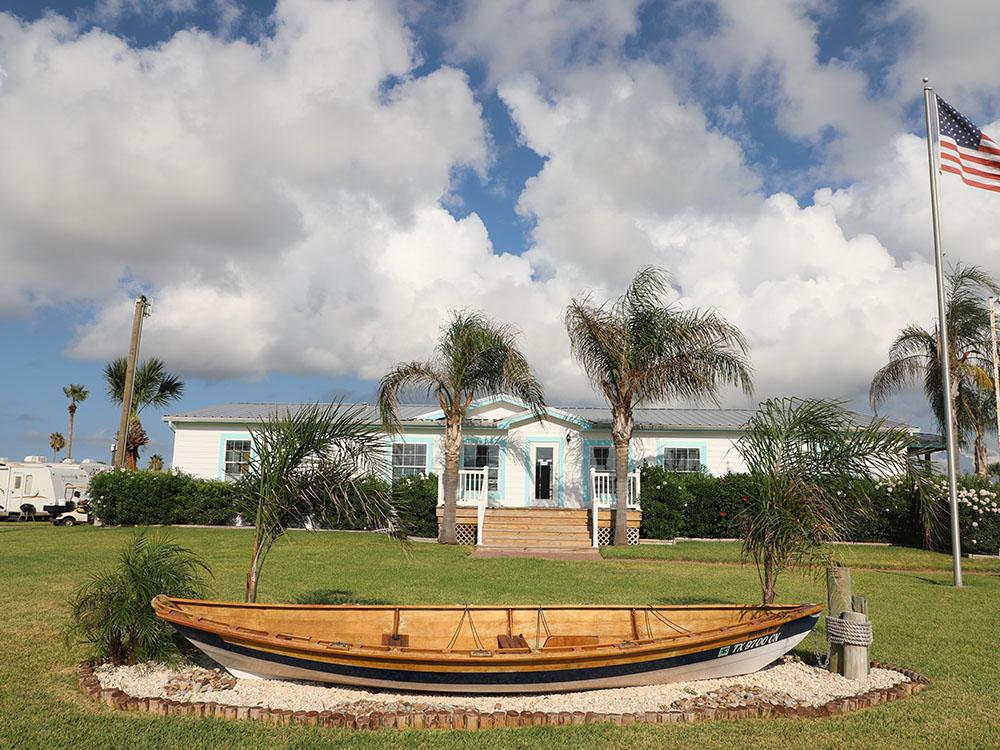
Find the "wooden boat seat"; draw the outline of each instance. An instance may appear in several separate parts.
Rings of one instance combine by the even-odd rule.
[[[401,648],[409,646],[409,635],[396,633],[382,633],[382,645],[385,646]]]
[[[543,644],[543,648],[567,647],[596,645],[600,642],[597,635],[550,635]]]
[[[497,639],[498,647],[502,649],[521,649],[530,650],[529,644],[523,635],[516,635],[498,634]]]

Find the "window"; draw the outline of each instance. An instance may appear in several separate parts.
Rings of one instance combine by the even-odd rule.
[[[19,489],[21,488],[22,480],[22,476],[17,474],[14,478],[14,490]]]
[[[422,443],[409,444],[405,443],[394,443],[392,447],[392,475],[393,481],[408,476],[426,475],[427,462],[427,445]]]
[[[499,454],[499,446],[494,444],[464,444],[463,449],[463,469],[472,469],[488,467],[488,492],[498,492]]]
[[[31,474],[25,476],[24,485],[24,494],[29,496],[32,491],[33,477]]]
[[[663,467],[670,471],[686,473],[697,472],[701,470],[702,466],[700,448],[678,448],[668,447],[664,449],[663,460]]]
[[[225,445],[224,474],[226,480],[240,480],[248,470],[250,460],[251,440],[226,440]]]
[[[610,447],[606,446],[592,446],[591,450],[590,465],[593,470],[600,472],[613,472],[615,469],[612,458],[612,451]]]

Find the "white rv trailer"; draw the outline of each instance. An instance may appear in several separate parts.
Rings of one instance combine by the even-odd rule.
[[[47,463],[37,457],[26,457],[26,461],[16,462],[0,461],[0,519],[20,517],[25,505],[25,515],[42,519],[48,516],[45,506],[66,503],[76,490],[86,497],[90,477],[100,465],[91,466],[75,463]]]

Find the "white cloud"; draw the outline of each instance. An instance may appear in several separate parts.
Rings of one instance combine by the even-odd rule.
[[[417,77],[415,43],[395,7],[387,2],[282,1],[275,12],[273,34],[253,43],[186,31],[155,48],[136,50],[111,33],[79,31],[71,22],[54,16],[26,25],[0,14],[0,133],[0,190],[7,197],[0,204],[0,316],[66,302],[95,311],[79,325],[70,353],[100,359],[121,353],[132,310],[120,279],[150,289],[156,305],[143,344],[187,376],[261,376],[272,371],[376,378],[394,360],[427,356],[448,308],[477,307],[522,329],[524,348],[558,401],[594,398],[569,354],[560,314],[570,297],[590,288],[598,298],[618,293],[639,266],[655,262],[673,271],[681,304],[715,308],[748,332],[761,396],[792,393],[860,397],[900,326],[933,317],[923,142],[913,136],[871,137],[880,150],[848,189],[817,191],[814,205],[801,206],[787,194],[765,195],[738,142],[713,129],[700,106],[684,99],[672,74],[648,61],[622,63],[614,54],[634,28],[634,7],[602,3],[479,4],[453,29],[457,57],[485,57],[524,142],[546,160],[519,197],[518,210],[533,223],[531,248],[522,256],[497,254],[478,215],[458,220],[445,210],[458,170],[489,171],[491,155],[479,105],[462,71],[446,66]],[[785,5],[768,31],[733,5],[719,41],[747,49],[723,51],[722,70],[774,69],[781,79],[783,125],[802,138],[820,139],[828,126],[844,128],[844,149],[855,157],[845,113],[860,113],[865,127],[885,126],[878,106],[869,110],[861,75],[838,62],[819,64],[808,10]],[[945,215],[946,238],[993,267],[997,243],[975,236],[983,195],[945,195],[965,207]],[[547,19],[514,35],[516,9]],[[829,84],[832,101],[818,101],[810,91],[815,83]]]
[[[626,39],[638,30],[637,13],[642,0],[473,0],[467,6],[459,19],[445,31],[452,44],[450,54],[457,60],[480,59],[487,65],[490,81],[494,84],[511,77],[529,72],[535,75],[557,73],[569,63],[592,63],[617,55]]]
[[[530,260],[560,277],[570,270],[601,292],[622,287],[637,267],[654,262],[673,271],[682,304],[716,309],[743,328],[751,342],[760,396],[792,393],[863,398],[872,373],[883,362],[889,342],[897,329],[923,311],[921,304],[933,291],[932,267],[919,259],[900,261],[875,237],[858,230],[846,235],[831,205],[801,207],[788,195],[763,196],[736,143],[708,129],[699,107],[677,101],[667,74],[651,65],[637,64],[616,72],[587,70],[568,76],[559,94],[544,96],[533,82],[525,79],[500,87],[527,144],[546,157],[544,169],[527,184],[518,207],[537,221]]]
[[[900,128],[896,110],[890,103],[868,97],[868,77],[851,59],[833,58],[821,62],[818,42],[820,18],[832,11],[829,3],[822,0],[714,0],[720,25],[709,34],[698,31],[690,33],[682,48],[719,74],[736,77],[742,95],[748,100],[774,102],[777,126],[792,137],[811,144],[822,144],[826,153],[823,169],[824,178],[838,180],[863,174],[868,161],[881,142],[882,136]]]
[[[922,76],[929,76],[939,93],[951,103],[973,116],[996,115],[1000,102],[1000,82],[996,74],[996,50],[1000,48],[1000,25],[995,22],[996,6],[977,0],[954,0],[944,3],[933,0],[893,0],[881,16],[886,23],[902,24],[907,32],[905,42],[901,45],[899,58],[889,72],[889,78],[895,85],[902,100],[911,100],[920,96]],[[991,111],[985,107],[986,102],[995,109]]]

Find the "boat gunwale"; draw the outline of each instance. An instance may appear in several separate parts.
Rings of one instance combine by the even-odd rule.
[[[229,607],[228,602],[173,598],[159,595],[152,602],[158,618],[170,623],[213,634],[249,647],[267,651],[274,649],[322,656],[324,661],[332,657],[365,662],[401,662],[419,665],[466,666],[470,667],[540,665],[607,659],[634,661],[645,660],[665,651],[681,654],[696,652],[713,643],[738,642],[742,637],[779,628],[788,622],[819,614],[824,606],[816,604],[774,605],[667,605],[663,607],[627,605],[557,605],[553,607],[484,605],[466,607],[450,605],[284,605],[233,603],[236,607],[263,609],[272,607],[285,609],[366,610],[394,611],[398,609],[463,611],[467,609],[496,610],[512,609],[530,611],[557,609],[659,610],[666,609],[746,609],[772,612],[770,616],[740,624],[655,638],[637,639],[591,644],[532,649],[469,649],[453,650],[386,646],[320,640],[292,634],[262,631],[196,616],[177,607],[165,607],[162,601]]]

